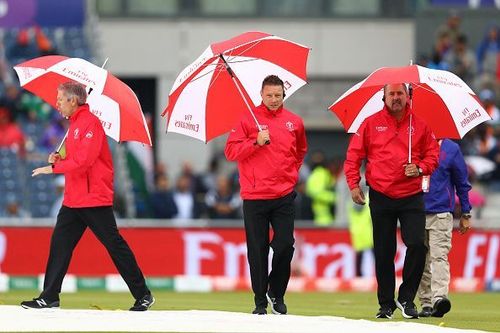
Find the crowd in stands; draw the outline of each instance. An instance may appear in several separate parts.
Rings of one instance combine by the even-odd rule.
[[[63,186],[60,178],[55,181],[53,177],[40,177],[33,181],[29,176],[32,169],[45,163],[47,153],[54,150],[66,132],[67,124],[52,108],[37,97],[19,88],[12,69],[15,64],[42,55],[57,53],[87,58],[91,55],[89,50],[82,51],[86,44],[82,32],[51,30],[35,28],[0,31],[0,137],[0,191],[5,194],[0,196],[0,217],[46,217],[57,213]],[[461,17],[454,13],[437,29],[433,48],[429,54],[421,57],[419,64],[432,68],[452,71],[464,80],[477,94],[492,120],[477,127],[459,141],[463,152],[470,164],[470,176],[473,184],[483,183],[488,191],[500,191],[500,111],[498,107],[500,100],[500,28],[498,24],[487,24],[483,39],[476,45],[471,45],[467,33],[461,29]],[[204,218],[224,220],[242,219],[242,201],[239,195],[238,176],[235,165],[230,165],[232,172],[222,172],[220,164],[225,162],[224,156],[216,155],[204,173],[196,174],[188,161],[184,164],[179,175],[169,174],[167,167],[160,164],[156,166],[154,174],[154,188],[149,191],[136,210],[136,217],[144,218],[172,219],[178,223],[191,219]],[[308,155],[297,186],[296,211],[297,219],[310,221],[319,226],[331,226],[336,219],[339,199],[338,185],[342,177],[342,160],[328,160],[323,153],[311,151]],[[484,191],[473,189],[471,200],[476,209],[485,205]],[[75,42],[75,36],[81,36],[83,41]]]
[[[49,29],[36,27],[0,30],[0,186],[0,217],[47,217],[58,212],[52,206],[60,203],[61,189],[61,180],[50,177],[41,177],[31,180],[31,170],[46,163],[47,153],[53,151],[62,140],[68,125],[52,107],[39,98],[19,87],[17,78],[13,70],[13,66],[38,56],[60,54],[90,58],[90,53],[82,28],[59,28]]]
[[[459,12],[452,11],[445,22],[436,30],[434,45],[430,54],[421,56],[420,64],[430,68],[447,70],[453,72],[467,83],[477,95],[483,106],[492,119],[478,126],[469,132],[462,140],[458,141],[468,164],[470,177],[473,184],[483,184],[484,192],[500,192],[500,111],[498,107],[500,103],[500,26],[497,22],[485,23],[484,35],[476,45],[471,44],[467,31],[462,30],[462,18]],[[480,209],[486,202],[479,191],[473,189],[471,195],[476,203],[475,207]]]

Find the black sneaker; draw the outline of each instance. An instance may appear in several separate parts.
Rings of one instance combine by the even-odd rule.
[[[418,313],[419,317],[430,317],[432,315],[433,309],[432,307],[426,306],[424,308],[423,306],[421,312]]]
[[[283,297],[274,297],[268,292],[267,294],[266,292],[266,297],[269,304],[271,305],[272,313],[279,315],[285,315],[287,312],[287,308],[284,302],[284,301]]]
[[[402,302],[396,301],[397,306],[402,312],[403,317],[407,319],[419,319],[418,312],[414,303],[410,301]]]
[[[448,299],[443,297],[443,298],[438,299],[434,304],[433,310],[432,313],[432,317],[443,317],[444,315],[445,314],[449,312],[451,308],[451,303]]]
[[[393,311],[393,309],[386,307],[381,307],[376,315],[375,319],[376,318],[385,319],[392,319]]]
[[[141,299],[136,300],[134,304],[129,310],[132,311],[145,311],[149,309],[155,302],[155,299],[151,294],[143,296]]]
[[[267,315],[267,311],[265,306],[256,306],[256,307],[252,312],[252,314],[261,315]]]
[[[60,307],[60,302],[59,300],[53,301],[49,301],[43,298],[39,297],[37,298],[33,298],[33,300],[29,301],[25,301],[21,302],[21,306],[26,309],[43,309],[52,308],[56,309]]]

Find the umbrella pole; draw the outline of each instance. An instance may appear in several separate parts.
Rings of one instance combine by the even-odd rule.
[[[218,55],[223,61],[226,69],[230,75],[237,89],[245,103],[255,122],[258,128],[259,132],[263,130],[262,129],[252,110],[252,109],[239,86],[234,73],[233,71],[226,61],[222,54]]]
[[[412,101],[413,89],[411,84],[410,84],[408,89],[410,100],[410,109],[411,111],[409,119],[409,136],[408,159],[408,164],[411,164],[411,160],[412,160],[411,156],[412,144],[412,111],[413,113],[412,105]]]
[[[410,99],[410,109],[411,111],[409,121],[409,139],[408,158],[408,164],[411,164],[411,160],[412,160],[411,156],[412,144],[412,134],[411,136],[412,128],[411,130],[412,124],[412,111],[413,113],[412,105],[412,101],[413,89],[411,83],[410,83],[408,87],[408,91]],[[413,60],[410,60],[410,65],[413,65]]]
[[[56,152],[57,153],[59,153],[68,135],[69,130],[67,130],[57,149]]]

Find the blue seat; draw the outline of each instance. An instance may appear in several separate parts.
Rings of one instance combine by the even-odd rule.
[[[39,217],[37,218],[45,217],[49,217],[50,215],[51,205],[47,204],[37,204],[31,206],[31,213],[32,217]]]

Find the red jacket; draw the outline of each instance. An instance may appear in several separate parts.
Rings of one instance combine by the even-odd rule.
[[[70,123],[68,135],[65,142],[66,150],[66,158],[54,164],[53,172],[57,174],[65,174],[65,187],[63,205],[72,208],[107,206],[113,205],[113,168],[112,157],[103,128],[99,119],[89,111],[89,106],[86,104],[77,109],[77,110],[70,118]]]
[[[269,129],[271,144],[262,146],[255,144],[258,132],[258,128],[250,112],[246,112],[238,125],[229,135],[225,148],[225,156],[230,161],[237,161],[238,165],[241,191],[241,197],[248,200],[263,199],[274,199],[282,197],[292,192],[298,180],[298,173],[307,150],[307,144],[303,122],[301,118],[282,107],[275,111],[271,111],[263,104],[253,109],[262,129]]]
[[[411,178],[404,175],[404,165],[408,163],[408,152],[410,112],[408,108],[400,123],[391,115],[385,107],[381,111],[367,118],[363,123],[357,133],[352,136],[344,165],[344,171],[350,190],[359,186],[361,162],[366,158],[366,182],[374,190],[392,198],[403,198],[421,192],[421,177]],[[411,161],[423,170],[423,174],[429,175],[438,167],[439,147],[433,133],[427,125],[413,114],[412,119],[412,157]]]

